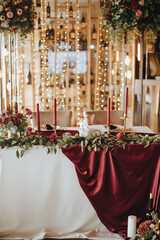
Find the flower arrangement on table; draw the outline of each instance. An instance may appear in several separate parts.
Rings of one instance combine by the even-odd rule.
[[[26,108],[25,110],[25,114],[19,113],[15,104],[15,108],[16,109],[12,110],[9,105],[9,107],[7,107],[7,111],[1,113],[0,118],[0,135],[1,137],[5,137],[9,132],[11,136],[17,137],[23,135],[27,135],[28,131],[28,116],[30,116],[32,115],[32,111],[30,109]]]
[[[156,240],[160,239],[160,219],[157,214],[158,213],[152,212],[152,220],[148,220],[141,223],[138,228],[137,231],[137,235],[136,233],[135,237],[131,238],[131,240],[141,239]]]
[[[32,0],[0,0],[0,32],[11,31],[16,32],[16,31],[20,33],[21,36],[25,36],[32,31],[33,31],[34,27],[34,23],[35,13]]]
[[[157,33],[160,29],[160,7],[159,0],[107,0],[105,3],[102,14],[103,23],[103,27],[104,27],[110,30],[112,35],[119,34],[119,36],[121,36],[129,30],[133,30],[138,31],[146,30],[148,32],[152,35]]]

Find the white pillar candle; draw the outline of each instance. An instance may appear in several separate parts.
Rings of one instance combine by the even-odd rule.
[[[136,223],[137,217],[133,215],[129,216],[128,217],[128,226],[127,233],[127,237],[131,237],[130,238],[135,236],[136,232]]]

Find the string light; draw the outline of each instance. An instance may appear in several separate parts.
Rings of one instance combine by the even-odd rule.
[[[138,42],[137,47],[137,52],[138,52],[137,56],[138,54],[137,59],[139,62],[141,59],[140,55],[141,57],[140,50],[141,46],[140,48],[140,42]]]
[[[24,106],[24,43],[22,42],[20,42],[20,47],[21,45],[20,50],[20,80],[21,78],[19,89],[19,104],[20,106]]]
[[[80,21],[80,15],[79,4],[77,4],[77,19],[76,17],[77,25],[76,33],[77,45],[76,43],[77,47],[76,45],[77,56],[76,69],[76,75],[77,91],[77,121],[79,122],[81,113],[80,102],[81,104],[80,91],[80,83],[79,78],[80,80],[80,74],[79,76],[80,72],[79,66],[80,60],[79,46],[79,31],[78,33]]]

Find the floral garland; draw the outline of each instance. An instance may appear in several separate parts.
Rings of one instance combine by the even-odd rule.
[[[34,23],[35,13],[32,0],[0,0],[0,32],[10,31],[11,32],[19,32],[21,36],[26,36],[26,35],[34,30]]]
[[[54,151],[56,154],[57,148],[66,148],[75,145],[80,144],[82,152],[85,146],[90,152],[93,148],[96,151],[100,151],[101,148],[105,148],[107,152],[108,148],[114,150],[117,146],[125,148],[126,145],[135,143],[138,144],[144,144],[144,148],[148,147],[151,143],[160,143],[160,135],[156,135],[152,136],[146,135],[145,136],[138,134],[127,134],[123,135],[123,133],[119,133],[116,135],[108,135],[106,134],[98,136],[94,136],[82,137],[77,134],[74,136],[72,136],[68,133],[65,134],[61,136],[57,136],[54,132],[51,136],[36,135],[32,135],[31,131],[30,133],[29,131],[29,136],[23,136],[18,138],[14,137],[12,138],[8,138],[0,137],[0,147],[3,148],[9,148],[15,146],[19,147],[21,149],[16,152],[17,157],[23,156],[26,150],[27,150],[33,146],[39,146],[39,145],[47,148],[47,153]]]
[[[145,30],[150,34],[152,35],[157,34],[160,29],[160,7],[159,0],[107,0],[105,4],[102,12],[103,26],[104,28],[109,29],[114,36],[118,34],[120,36],[122,36],[128,30],[140,31]]]

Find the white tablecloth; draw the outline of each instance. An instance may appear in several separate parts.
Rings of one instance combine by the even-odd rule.
[[[85,237],[95,239],[110,239],[114,240],[121,239],[119,235],[110,233],[103,225],[98,218],[93,208],[81,188],[79,184],[73,164],[66,158],[60,149],[57,154],[51,153],[47,155],[46,148],[39,147],[35,147],[28,151],[27,151],[23,157],[19,159],[16,156],[16,148],[6,149],[0,150],[0,238],[7,238],[11,239],[15,238],[34,239],[43,239],[44,237],[53,238],[83,238]]]

